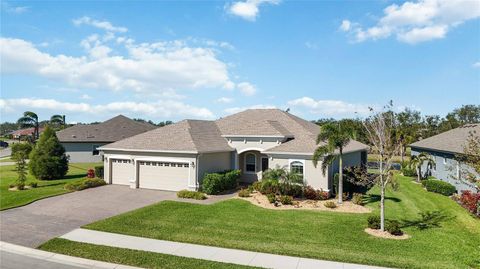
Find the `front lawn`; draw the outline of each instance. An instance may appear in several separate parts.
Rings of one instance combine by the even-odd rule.
[[[36,188],[20,191],[8,191],[9,185],[15,182],[17,178],[14,165],[4,166],[0,166],[0,210],[3,210],[24,205],[40,199],[69,192],[63,188],[66,183],[73,182],[80,180],[86,176],[88,168],[93,168],[98,163],[77,163],[69,165],[69,171],[65,178],[57,180],[48,180],[40,181],[35,179],[32,175],[28,174],[27,179],[27,183],[33,181],[38,182],[38,187]]]
[[[321,259],[404,268],[478,268],[480,264],[480,221],[474,218],[449,198],[438,194],[426,192],[421,186],[412,182],[411,178],[398,176],[399,191],[388,191],[386,205],[386,218],[412,221],[418,218],[418,213],[422,211],[440,211],[447,219],[440,223],[441,227],[422,230],[412,227],[407,227],[403,230],[413,237],[407,240],[391,240],[372,237],[363,231],[366,226],[367,215],[329,212],[318,212],[291,210],[281,211],[264,209],[238,199],[229,200],[211,205],[200,205],[169,201],[150,206],[87,225],[85,228],[144,237],[272,253]],[[368,205],[378,213],[378,188],[370,190],[371,200]]]
[[[240,269],[255,268],[251,267],[224,263],[175,256],[171,255],[143,251],[133,250],[82,243],[75,242],[58,238],[49,241],[38,248],[40,249],[72,256],[79,256],[84,258],[96,260],[145,268],[153,268],[172,269],[185,268],[208,269]]]

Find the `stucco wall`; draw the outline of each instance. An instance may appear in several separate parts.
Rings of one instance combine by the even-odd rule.
[[[412,156],[416,156],[422,152],[425,152],[431,155],[434,159],[436,164],[434,169],[431,170],[431,175],[436,178],[447,182],[455,186],[458,192],[466,190],[476,191],[475,185],[469,182],[458,180],[457,168],[458,164],[453,154],[433,151],[415,148],[412,148],[411,153]],[[458,168],[460,172],[466,169],[472,172],[472,168],[467,166],[461,163]],[[424,164],[421,169],[423,175],[427,170],[426,164]]]
[[[205,173],[219,172],[220,171],[229,170],[233,168],[231,160],[232,156],[232,152],[222,152],[218,153],[213,153],[201,154],[199,158],[199,182],[201,182]]]
[[[98,162],[102,162],[102,152],[98,155],[93,155],[92,153],[94,145],[99,147],[105,144],[103,143],[61,143],[64,147],[66,151],[66,154],[70,157],[69,160],[72,163],[77,163]]]

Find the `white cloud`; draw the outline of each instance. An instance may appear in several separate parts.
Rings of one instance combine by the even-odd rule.
[[[310,113],[315,114],[320,114],[323,116],[354,116],[356,112],[360,115],[367,115],[369,112],[369,106],[362,104],[353,104],[342,101],[336,100],[315,100],[309,97],[304,97],[288,101],[287,105],[297,108],[303,108],[308,109]]]
[[[97,114],[115,114],[122,113],[133,116],[138,116],[158,118],[189,117],[208,119],[214,119],[214,114],[206,108],[195,107],[181,102],[168,100],[161,100],[149,103],[139,102],[115,102],[97,105],[91,105],[87,103],[80,103],[62,102],[52,99],[20,98],[18,99],[0,99],[0,111],[9,113],[16,112],[20,113],[24,109],[30,109],[54,111],[63,111],[75,113],[80,113],[92,115]]]
[[[415,2],[411,1],[405,2],[401,5],[393,4],[384,9],[384,16],[379,19],[376,25],[365,29],[361,27],[356,23],[352,23],[347,20],[342,21],[340,29],[351,34],[356,42],[361,42],[370,39],[376,40],[386,38],[395,35],[399,41],[413,44],[437,39],[444,38],[450,30],[468,20],[475,19],[480,17],[480,2],[469,0],[420,0]]]
[[[256,92],[256,87],[253,85],[247,82],[242,82],[237,84],[237,87],[243,95],[247,96],[251,96],[255,94]]]
[[[181,41],[173,41],[136,44],[132,39],[124,39],[121,44],[127,52],[126,56],[111,55],[113,49],[101,42],[99,36],[94,35],[87,38],[82,44],[87,50],[90,57],[82,56],[53,55],[41,51],[30,42],[21,39],[7,38],[0,38],[2,66],[1,73],[17,73],[38,75],[56,81],[63,82],[71,86],[92,89],[108,89],[113,91],[130,90],[137,92],[161,93],[187,89],[206,88],[219,88],[232,89],[234,85],[229,76],[228,65],[219,59],[216,54],[216,50],[208,47],[192,47]]]
[[[319,46],[315,43],[308,41],[304,43],[306,44],[305,45],[308,49],[315,50],[319,49]]]
[[[233,99],[231,98],[225,97],[221,97],[217,99],[216,102],[217,103],[221,103],[225,104],[233,102]]]
[[[81,99],[88,100],[93,98],[87,94],[84,94],[80,96]]]
[[[243,1],[240,1],[236,2],[229,6],[229,12],[246,20],[253,21],[255,21],[257,17],[259,14],[259,6],[266,3],[271,4],[277,4],[281,1],[279,0],[247,0]]]
[[[472,65],[474,68],[480,68],[480,61],[476,62]]]
[[[101,21],[93,19],[87,16],[86,16],[73,20],[74,25],[78,26],[83,25],[87,25],[95,27],[99,29],[100,29],[111,32],[115,32],[124,33],[128,31],[129,30],[125,27],[121,27],[113,26],[110,22],[106,21]]]
[[[9,3],[8,3],[5,1],[2,2],[2,7],[7,13],[16,14],[22,14],[30,10],[30,7],[26,6],[14,6]]]
[[[240,107],[236,107],[228,108],[224,110],[226,113],[231,114],[237,113],[248,109],[272,109],[276,108],[276,106],[270,105],[254,105],[252,106]]]

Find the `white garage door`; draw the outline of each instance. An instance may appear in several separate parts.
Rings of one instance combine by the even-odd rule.
[[[112,184],[126,185],[130,185],[130,180],[132,179],[133,181],[134,171],[134,167],[131,162],[131,160],[113,159],[112,160],[112,171],[111,169],[112,174],[111,179],[112,177]]]
[[[189,170],[190,168],[188,163],[159,162],[141,161],[139,163],[139,187],[143,188],[165,190],[177,191],[188,188]]]

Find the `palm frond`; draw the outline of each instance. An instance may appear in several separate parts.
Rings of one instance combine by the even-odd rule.
[[[324,156],[321,166],[323,176],[325,176],[326,172],[327,169],[329,165],[331,165],[336,158],[338,156],[331,154],[327,154],[329,155]]]
[[[333,151],[328,145],[325,145],[317,147],[314,153],[313,158],[312,160],[315,167],[317,166],[318,162],[319,161],[323,161],[324,156],[329,154],[333,153]]]

